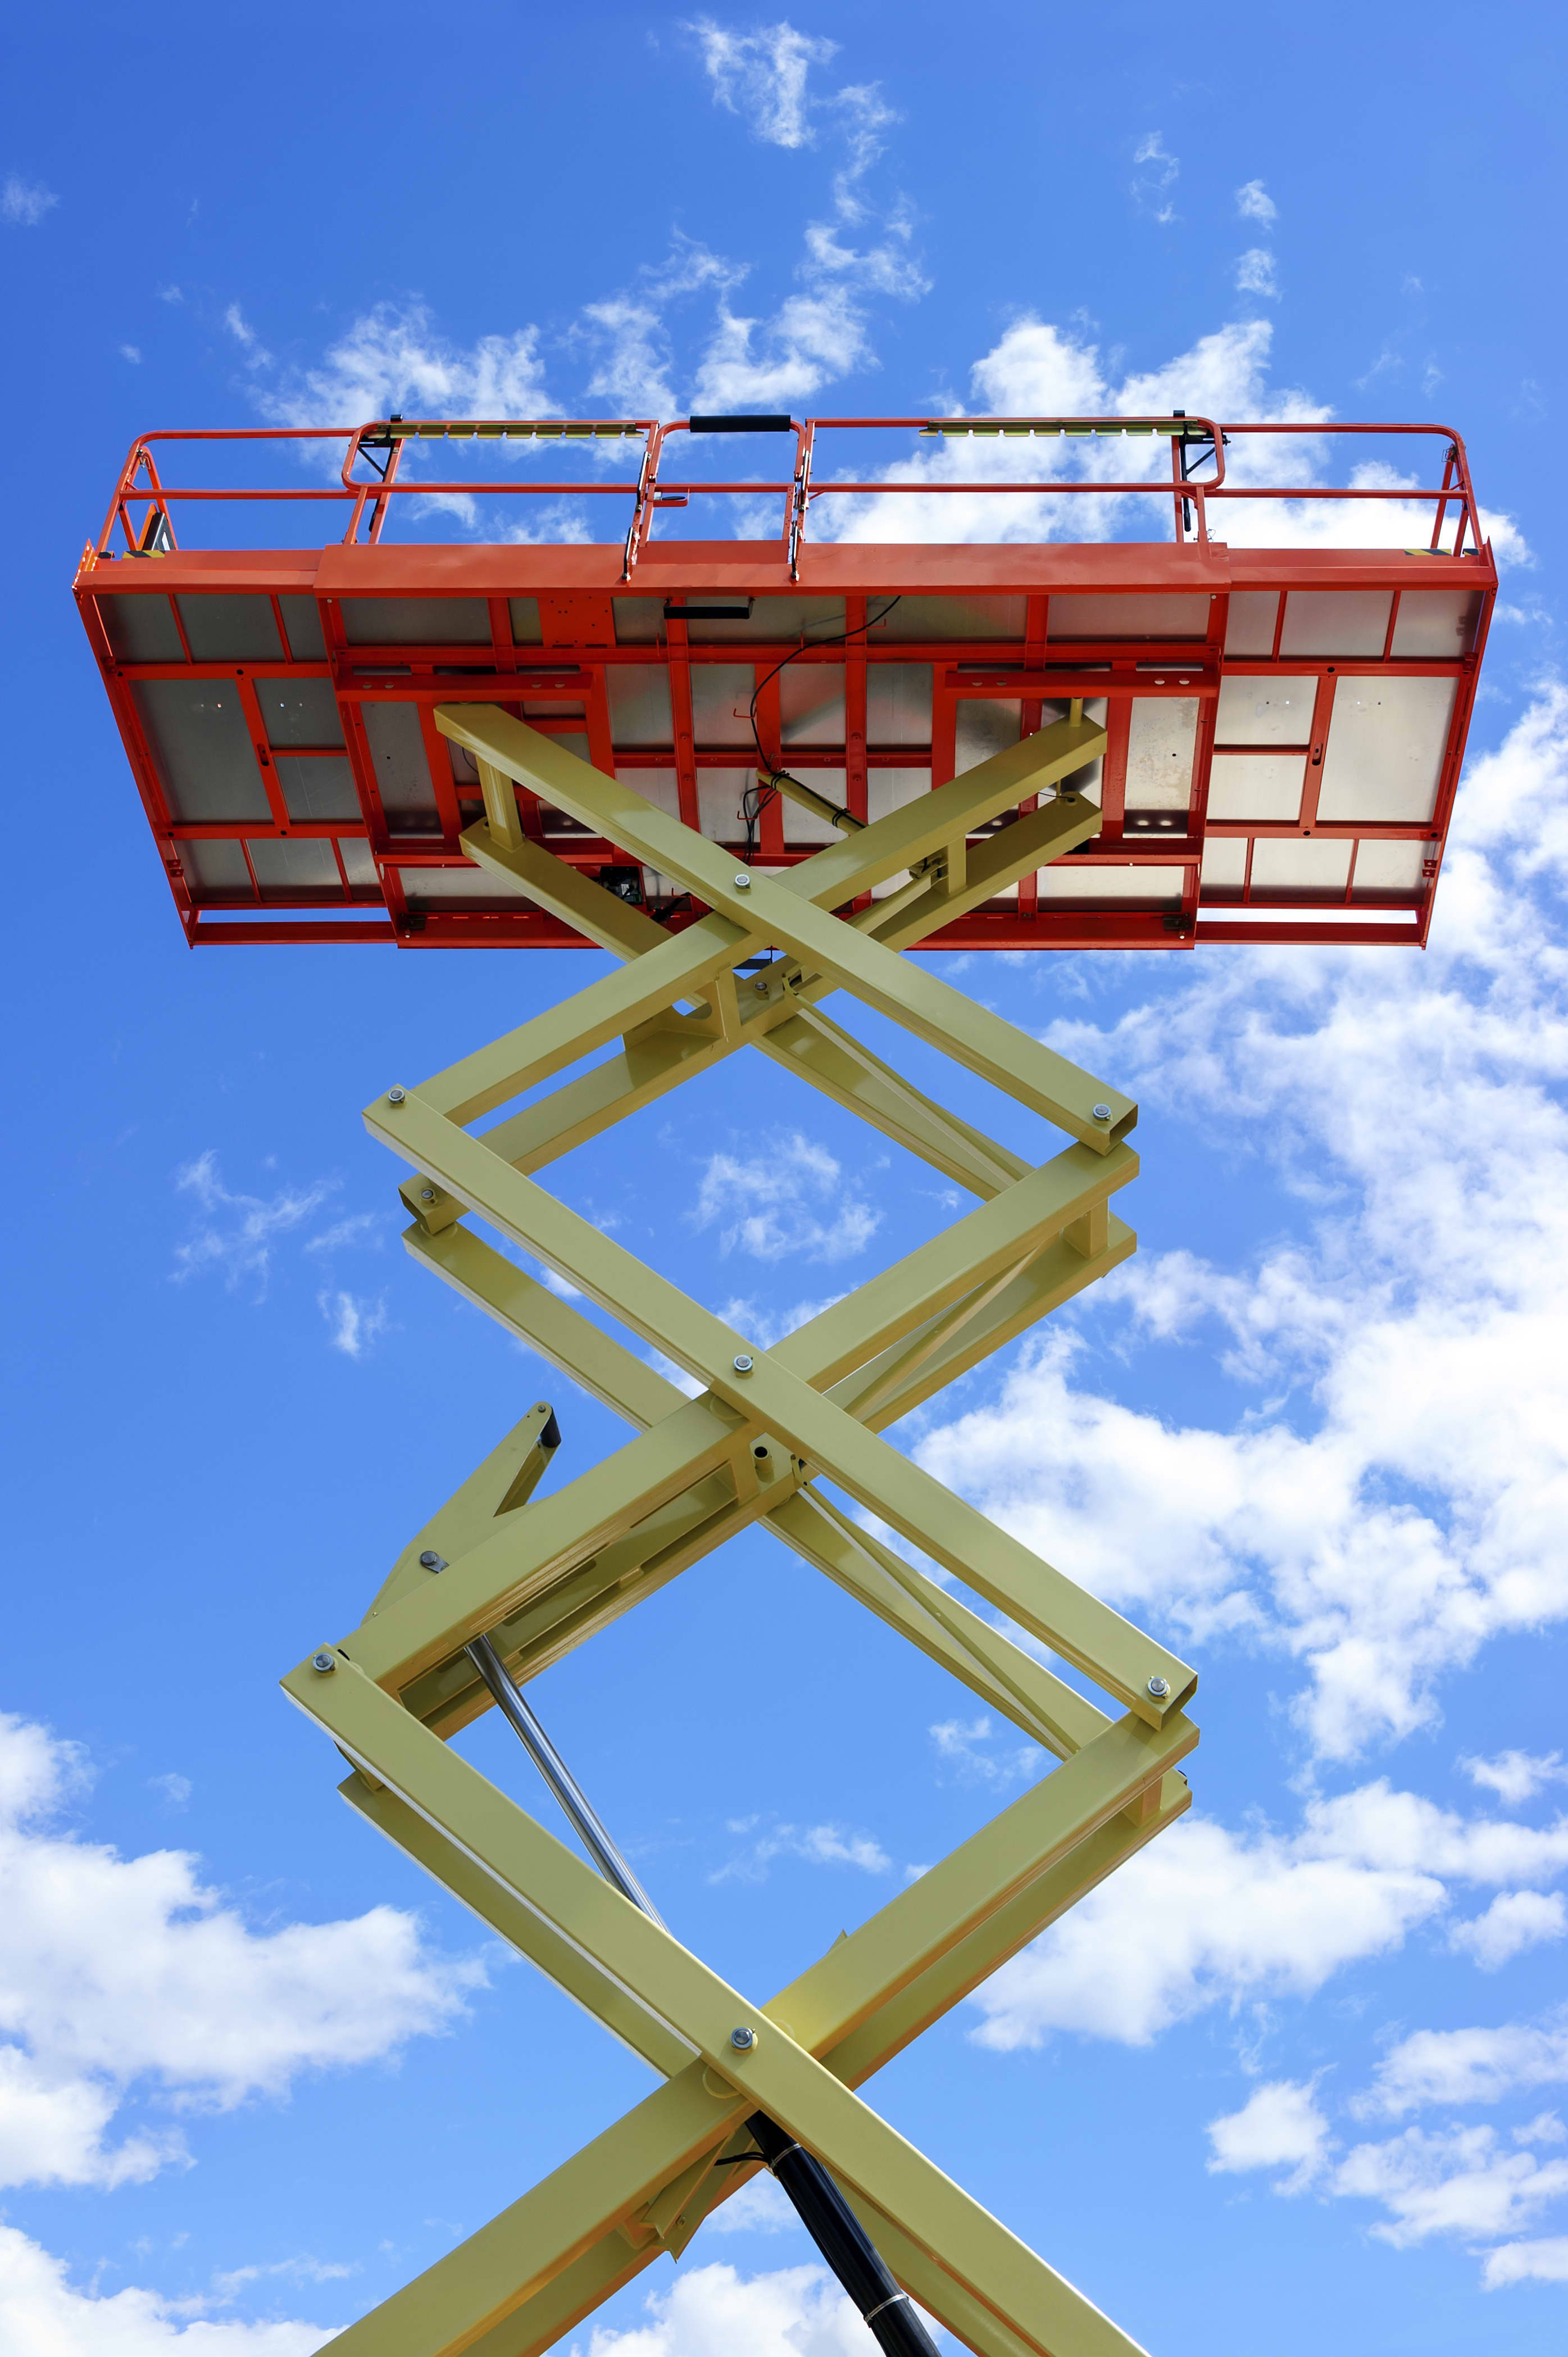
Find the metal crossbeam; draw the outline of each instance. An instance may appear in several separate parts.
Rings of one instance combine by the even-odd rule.
[[[300,1663],[285,1687],[356,1765],[344,1796],[656,2068],[667,2083],[518,2203],[334,2342],[344,2357],[533,2357],[664,2252],[679,2256],[706,2215],[761,2164],[744,2123],[756,2115],[781,2171],[797,2144],[832,2173],[823,2197],[880,2269],[983,2357],[1134,2357],[1125,2334],[887,2126],[855,2092],[866,2078],[1186,1809],[1193,1670],[926,1474],[880,1436],[889,1425],[1128,1256],[1135,1241],[1109,1201],[1135,1174],[1133,1103],[899,954],[953,915],[1098,831],[1071,781],[1105,739],[1076,714],[776,877],[743,870],[694,831],[499,709],[469,703],[435,716],[478,760],[488,820],[464,848],[615,953],[621,967],[421,1085],[392,1087],[366,1111],[367,1125],[411,1164],[409,1251],[635,1427],[620,1449],[542,1498],[533,1494],[562,1440],[549,1403],[535,1405],[405,1546],[358,1628]],[[760,1524],[1058,1759],[1056,1770],[765,2006],[725,1984],[666,1930],[516,1689],[736,1534]],[[748,1044],[967,1188],[976,1207],[768,1351],[717,1318],[553,1198],[534,1176],[564,1153]],[[841,988],[1067,1132],[1071,1142],[1036,1168],[921,1092],[819,1007]],[[514,780],[693,891],[709,909],[675,935],[529,840],[518,820]],[[513,1719],[604,1872],[596,1875],[467,1764],[450,1739],[495,1703]],[[540,1257],[599,1309],[699,1379],[693,1399],[464,1224],[471,1211]],[[886,1544],[815,1486],[822,1476],[1004,1617],[1000,1626]],[[1012,1621],[1114,1699],[1114,1717],[1010,1639]],[[767,947],[780,952],[757,977],[736,969]]]

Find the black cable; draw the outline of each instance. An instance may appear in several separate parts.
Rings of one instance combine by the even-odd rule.
[[[901,2290],[827,2169],[764,2113],[758,2111],[745,2122],[773,2177],[788,2197],[827,2264],[854,2304],[886,2357],[939,2357],[935,2346],[906,2293]]]
[[[757,717],[757,705],[762,691],[807,650],[840,644],[865,632],[887,617],[901,599],[900,592],[875,615],[869,615],[865,622],[827,639],[804,640],[755,686],[748,712],[758,769],[772,773],[774,766],[763,749]],[[744,791],[739,814],[746,826],[745,863],[749,866],[753,862],[757,845],[757,832],[763,811],[777,795],[777,788],[758,780]]]

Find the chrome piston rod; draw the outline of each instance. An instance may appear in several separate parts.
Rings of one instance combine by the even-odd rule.
[[[939,2357],[934,2343],[823,2165],[760,2111],[745,2123],[758,2151],[820,2252],[859,2311],[886,2357]],[[601,1873],[623,1896],[668,1930],[599,1817],[508,1672],[489,1636],[479,1636],[464,1648],[490,1695],[514,1729]],[[446,1569],[445,1560],[432,1551],[420,1558],[428,1570]]]
[[[510,1676],[489,1637],[484,1635],[470,1641],[465,1650],[495,1702],[512,1727],[600,1872],[621,1894],[667,1930],[652,1903],[547,1734],[538,1717]]]

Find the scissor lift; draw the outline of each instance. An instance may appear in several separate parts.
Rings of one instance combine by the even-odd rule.
[[[394,940],[407,946],[595,943],[619,962],[611,973],[422,1083],[387,1086],[364,1118],[407,1165],[408,1251],[623,1418],[635,1436],[605,1461],[535,1495],[564,1437],[550,1403],[533,1406],[403,1550],[358,1629],[306,1655],[284,1684],[354,1764],[344,1797],[647,2059],[665,2083],[615,2126],[332,2344],[346,2357],[533,2357],[769,2166],[887,2351],[929,2350],[915,2301],[984,2357],[1131,2357],[1129,2338],[881,2120],[857,2091],[877,2069],[1187,1809],[1194,1671],[912,1464],[882,1433],[1132,1254],[1112,1199],[1135,1174],[1133,1103],[905,955],[931,946],[1187,947],[1208,939],[1423,942],[1494,587],[1460,444],[1444,434],[1434,523],[1425,550],[1228,550],[1208,536],[1210,503],[1261,495],[1225,479],[1225,449],[1255,428],[1172,419],[904,421],[935,436],[1162,437],[1172,452],[1168,543],[811,545],[812,501],[886,489],[814,475],[818,427],[775,420],[544,424],[383,420],[349,434],[340,487],[280,495],[351,503],[344,543],[322,550],[178,550],[177,502],[233,494],[158,481],[150,436],[134,450],[76,588],[191,941]],[[532,1711],[528,1681],[742,1530],[766,1528],[1057,1758],[1055,1770],[774,1996],[732,1988],[669,1932]],[[539,1179],[554,1158],[746,1049],[849,1108],[976,1199],[966,1216],[769,1350],[713,1315],[552,1195]],[[496,486],[402,472],[407,448],[458,436],[632,442],[636,480],[587,485],[632,502],[625,542],[574,545],[389,544],[396,500],[499,495]],[[843,990],[1066,1135],[1037,1166],[959,1118],[822,1011]],[[454,1738],[492,1705],[510,1719],[595,1861],[584,1862],[468,1764]],[[795,469],[780,485],[662,479],[671,434],[699,425],[790,431]],[[760,490],[785,497],[777,541],[660,540],[661,508]],[[474,1218],[524,1249],[703,1387],[687,1394],[477,1232]],[[1002,1616],[1000,1627],[833,1501],[827,1482]],[[1005,1634],[1014,1625],[1107,1698],[1104,1709]]]

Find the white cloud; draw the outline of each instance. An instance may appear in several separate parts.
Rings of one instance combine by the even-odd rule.
[[[753,1257],[773,1263],[796,1253],[816,1262],[835,1263],[862,1252],[879,1225],[881,1213],[845,1181],[837,1158],[797,1132],[773,1140],[766,1154],[747,1160],[723,1152],[711,1156],[704,1169],[692,1216],[700,1228],[718,1227],[722,1252],[739,1249]]]
[[[765,1822],[755,1816],[727,1821],[726,1830],[736,1836],[755,1835],[745,1849],[708,1877],[713,1884],[733,1879],[757,1883],[766,1879],[768,1867],[782,1857],[818,1866],[848,1866],[877,1877],[893,1871],[893,1861],[875,1838],[832,1822],[805,1826],[774,1821]]]
[[[70,2282],[65,2265],[14,2227],[0,2224],[0,2344],[14,2357],[310,2357],[338,2328],[289,2321],[251,2323],[191,2315],[188,2301],[174,2302],[155,2292],[132,2287],[112,2293],[79,2289]]]
[[[321,1179],[304,1189],[283,1188],[269,1199],[227,1189],[222,1180],[216,1153],[209,1148],[177,1173],[176,1190],[190,1198],[201,1217],[193,1233],[176,1247],[173,1278],[177,1283],[214,1269],[220,1271],[230,1291],[246,1278],[255,1279],[258,1299],[264,1294],[276,1238],[295,1231],[326,1201],[338,1182]]]
[[[1450,1937],[1453,1946],[1470,1953],[1482,1970],[1494,1971],[1528,1948],[1561,1938],[1568,1928],[1568,1904],[1560,1891],[1547,1895],[1525,1890],[1500,1894],[1479,1918],[1455,1925]]]
[[[1213,2152],[1208,2166],[1210,2173],[1238,2173],[1260,2169],[1286,2170],[1273,2190],[1284,2195],[1305,2191],[1322,2169],[1329,2140],[1328,2123],[1316,2104],[1314,2084],[1283,2081],[1261,2084],[1239,2112],[1212,2121],[1208,2128]]]
[[[307,1240],[303,1249],[308,1253],[331,1253],[341,1249],[366,1246],[379,1249],[385,1239],[387,1222],[381,1214],[371,1212],[346,1215],[324,1231]]]
[[[716,103],[745,119],[757,139],[788,149],[798,149],[812,143],[814,134],[809,119],[808,78],[811,65],[828,63],[838,51],[836,42],[799,33],[787,20],[742,36],[703,16],[686,27],[697,41]]]
[[[245,354],[248,366],[263,367],[271,364],[272,357],[244,317],[240,305],[235,302],[229,305],[224,315],[224,325]]]
[[[0,189],[0,219],[12,226],[37,227],[59,201],[59,197],[40,184],[27,181],[14,172],[7,175]]]
[[[762,1348],[768,1350],[845,1297],[839,1293],[819,1298],[804,1299],[787,1307],[770,1307],[749,1297],[733,1297],[725,1303],[718,1313],[726,1324],[741,1332]]]
[[[1487,2254],[1483,2273],[1483,2287],[1490,2291],[1529,2280],[1568,2284],[1568,2235],[1506,2244]]]
[[[693,408],[706,413],[755,406],[791,409],[808,402],[823,385],[874,360],[865,316],[845,286],[832,285],[787,297],[770,319],[741,317],[722,304],[716,328],[699,362]]]
[[[140,365],[143,356],[139,348],[128,343],[123,343],[118,348],[122,357],[132,364]]]
[[[1268,195],[1262,180],[1255,178],[1242,185],[1235,192],[1236,210],[1240,217],[1256,221],[1266,226],[1271,225],[1277,220],[1278,208]]]
[[[884,102],[878,83],[843,87],[828,105],[838,115],[848,150],[847,164],[834,178],[835,207],[843,220],[859,220],[865,212],[856,185],[879,159],[884,149],[883,133],[900,118]]]
[[[252,2095],[282,2095],[300,2072],[345,2067],[393,2055],[412,2036],[439,2033],[463,2012],[465,1992],[484,1980],[478,1964],[436,1956],[424,1946],[416,1919],[383,1906],[353,1919],[253,1931],[186,1853],[164,1849],[129,1859],[53,1822],[83,1775],[81,1753],[34,1725],[0,1716],[0,1878],[7,1895],[0,1918],[0,2183],[111,2185],[145,2179],[188,2157],[176,2126],[141,2126],[111,2144],[115,2115],[135,2097],[177,2114],[231,2109]]]
[[[1532,1797],[1552,1781],[1568,1781],[1568,1767],[1560,1752],[1534,1756],[1517,1749],[1507,1750],[1489,1760],[1466,1756],[1459,1763],[1475,1783],[1497,1793],[1506,1805],[1517,1806]]]
[[[1160,440],[999,439],[936,439],[881,472],[881,479],[904,485],[993,483],[997,491],[882,494],[820,500],[812,511],[812,536],[856,541],[1025,541],[1160,536],[1169,531],[1168,475],[1168,446]],[[1155,415],[1177,408],[1215,420],[1313,425],[1327,422],[1332,411],[1304,389],[1274,386],[1269,373],[1273,328],[1262,318],[1230,322],[1158,366],[1121,375],[1082,333],[1026,315],[1015,322],[972,370],[968,414],[1022,416]],[[1431,511],[1394,497],[1343,503],[1266,499],[1216,502],[1209,511],[1213,533],[1234,544],[1316,547],[1417,544],[1430,534]],[[1416,483],[1379,460],[1350,465],[1344,448],[1316,436],[1235,436],[1226,457],[1229,481],[1257,490],[1304,488],[1325,480],[1398,492]],[[1097,482],[1149,480],[1149,496],[1078,495],[1069,499],[1008,490],[1008,486],[1059,478]],[[1483,511],[1484,524],[1502,562],[1528,562],[1524,540],[1508,517]],[[832,449],[819,446],[817,481],[825,480]]]
[[[1494,1821],[1469,1822],[1380,1780],[1335,1798],[1308,1800],[1300,1827],[1289,1836],[1261,1829],[1241,1837],[1210,1820],[1188,1816],[1123,1867],[975,1994],[981,2043],[1002,2050],[1039,2045],[1065,2030],[1144,2045],[1173,2023],[1219,2004],[1313,1993],[1350,1964],[1391,1953],[1448,1904],[1450,1886],[1550,1876],[1568,1862],[1568,1823],[1544,1832]],[[1384,2063],[1379,2090],[1402,2085],[1398,2055]],[[1401,2107],[1380,2091],[1382,2108]]]
[[[585,2357],[733,2357],[743,2350],[747,2357],[864,2357],[865,2329],[856,2310],[821,2267],[808,2266],[746,2277],[726,2265],[711,2265],[679,2273],[669,2289],[650,2294],[643,2306],[650,2321],[624,2331],[595,2327]],[[574,2343],[573,2357],[581,2357],[580,2344]]]
[[[761,2171],[712,2213],[706,2226],[709,2233],[758,2232],[768,2233],[799,2230],[800,2222],[795,2211],[771,2176]]]
[[[1132,186],[1133,197],[1142,208],[1152,212],[1157,222],[1166,225],[1176,219],[1174,201],[1168,194],[1179,174],[1179,158],[1171,156],[1165,147],[1162,135],[1158,131],[1144,135],[1133,153],[1134,178]]]
[[[1271,298],[1277,298],[1281,293],[1274,256],[1265,248],[1251,248],[1238,258],[1235,283],[1239,292],[1255,294]]]
[[[328,1326],[331,1346],[353,1359],[360,1359],[370,1346],[387,1330],[389,1321],[384,1299],[358,1296],[341,1289],[322,1291],[318,1296],[318,1307]]]
[[[1568,876],[1568,694],[1541,694],[1497,750],[1474,761],[1456,809],[1434,946],[1424,959],[1359,950],[1194,959],[1178,982],[1103,1029],[1080,1020],[1052,1025],[1050,1043],[1179,1120],[1219,1124],[1305,1211],[1299,1231],[1232,1272],[1183,1257],[1133,1266],[1119,1290],[1139,1330],[1186,1341],[1217,1330],[1243,1402],[1226,1430],[1136,1411],[1079,1376],[1083,1355],[1066,1327],[1029,1349],[991,1400],[924,1435],[921,1461],[1133,1617],[1203,1647],[1240,1641],[1297,1673],[1288,1706],[1303,1738],[1320,1757],[1340,1759],[1437,1722],[1442,1686],[1494,1637],[1541,1630],[1568,1616],[1568,1366],[1560,1341],[1568,1309],[1568,1118],[1552,1090],[1568,1069],[1567,974],[1556,894]]]
[[[194,1789],[190,1779],[176,1771],[169,1771],[148,1779],[149,1788],[159,1793],[168,1806],[177,1809],[183,1808],[188,1802]]]
[[[535,327],[481,337],[467,347],[454,343],[435,327],[426,306],[383,304],[359,317],[328,350],[320,368],[293,376],[262,404],[266,413],[281,425],[354,425],[398,411],[435,416],[549,416],[563,414],[545,388]],[[488,464],[496,455],[530,446],[486,445]]]
[[[1316,2084],[1283,2081],[1261,2085],[1239,2112],[1210,2123],[1211,2171],[1236,2173],[1283,2169],[1270,2190],[1286,2197],[1314,2188],[1330,2198],[1377,2202],[1385,2213],[1369,2232],[1396,2247],[1409,2247],[1443,2234],[1475,2244],[1520,2233],[1568,2191],[1568,2159],[1552,2155],[1568,2137],[1559,2115],[1549,2111],[1517,2127],[1506,2141],[1491,2125],[1450,2124],[1434,2131],[1412,2126],[1380,2142],[1368,2139],[1338,2157],[1327,2121],[1316,2100]],[[1556,2252],[1567,2245],[1551,2241],[1512,2242],[1483,2254],[1483,2283],[1490,2289],[1530,2277],[1556,2280]]]
[[[1309,1831],[1292,1841],[1265,1832],[1241,1838],[1216,1823],[1188,1816],[1127,1863],[1026,1951],[1001,1969],[971,2000],[983,2017],[974,2037],[997,2051],[1038,2047],[1055,2033],[1070,2032],[1144,2046],[1174,2023],[1215,2005],[1266,1997],[1309,1996],[1347,1965],[1396,1950],[1412,1930],[1442,1910],[1445,1889],[1436,1875],[1321,1848]]]
[[[1390,2215],[1370,2231],[1381,2240],[1402,2248],[1442,2233],[1474,2239],[1511,2233],[1532,2222],[1545,2203],[1568,2191],[1568,2158],[1541,2161],[1527,2149],[1508,2150],[1489,2125],[1430,2132],[1413,2126],[1384,2143],[1356,2146],[1334,2172],[1334,2194],[1379,2201]]]
[[[1010,1744],[999,1754],[987,1748],[995,1730],[988,1715],[982,1713],[970,1722],[955,1718],[932,1725],[928,1730],[942,1764],[957,1781],[1002,1789],[1024,1778],[1046,1772],[1052,1764],[1048,1756],[1033,1743]]]
[[[1376,2071],[1372,2086],[1354,2107],[1363,2115],[1400,2116],[1424,2107],[1498,2103],[1512,2093],[1568,2083],[1568,2014],[1541,2022],[1413,2033],[1393,2048]]]

